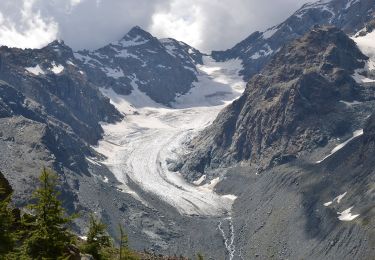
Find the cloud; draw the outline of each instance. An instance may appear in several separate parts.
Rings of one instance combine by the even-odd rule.
[[[303,4],[306,0],[211,0],[192,0],[186,1],[174,0],[38,0],[1,0],[0,11],[0,44],[9,46],[38,48],[57,38],[62,39],[69,45],[75,49],[95,49],[120,38],[133,26],[138,25],[148,30],[157,37],[172,37],[186,42],[204,51],[229,48],[256,30],[263,30],[280,22]]]
[[[186,42],[194,46],[204,50],[223,49],[231,47],[243,39],[256,30],[264,30],[276,24],[281,22],[299,8],[307,0],[269,0],[265,1],[259,0],[190,0],[188,1],[172,0],[165,6],[153,15],[153,22],[149,28],[154,33],[162,37],[173,37]]]
[[[33,0],[28,0],[20,1],[14,0],[12,4],[5,6],[7,11],[1,10],[0,15],[0,44],[3,45],[14,46],[24,48],[28,47],[31,48],[37,48],[42,46],[55,39],[58,32],[58,24],[51,19],[42,17],[40,11],[34,11],[33,8],[35,1]],[[10,13],[14,14],[11,18],[8,14]]]

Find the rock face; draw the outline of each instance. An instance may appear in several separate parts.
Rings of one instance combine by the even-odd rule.
[[[13,191],[12,188],[7,180],[1,172],[0,173],[0,201],[1,201],[7,198],[12,192]]]
[[[253,259],[257,253],[260,259],[282,258],[299,259],[373,259],[374,251],[375,224],[374,215],[374,200],[375,196],[374,185],[374,162],[371,158],[375,157],[374,134],[375,118],[373,114],[366,122],[363,130],[364,134],[353,139],[335,153],[318,164],[314,162],[305,160],[298,160],[292,163],[280,165],[266,170],[261,174],[255,175],[256,168],[240,167],[230,170],[228,175],[229,182],[236,180],[236,187],[239,197],[236,201],[233,210],[233,219],[235,223],[236,247],[244,259]],[[343,219],[343,212],[350,212],[345,214]]]
[[[72,50],[61,42],[56,41],[40,50],[21,49],[0,47],[0,148],[2,152],[0,156],[1,170],[12,185],[15,192],[14,196],[16,205],[21,206],[28,201],[40,171],[43,166],[51,168],[58,172],[62,180],[65,180],[62,190],[66,200],[66,207],[71,210],[76,199],[74,196],[74,182],[68,183],[67,179],[74,180],[80,175],[90,175],[85,157],[95,155],[89,144],[96,144],[103,132],[99,122],[116,122],[123,117],[110,103],[108,98],[104,97],[96,86],[90,83],[77,65]]]
[[[138,86],[140,90],[157,102],[168,105],[175,99],[176,95],[184,94],[190,90],[193,82],[197,80],[196,75],[196,64],[202,64],[202,55],[199,51],[184,43],[171,39],[163,39],[159,40],[139,27],[134,27],[120,40],[94,51],[82,51],[75,53],[75,57],[80,60],[82,65],[90,80],[97,85],[108,88],[112,88],[116,93],[126,95],[131,93],[132,89]]]
[[[361,101],[373,99],[373,95],[368,93],[370,89],[360,86],[351,76],[357,68],[362,68],[368,58],[361,53],[354,42],[345,33],[334,27],[316,27],[303,37],[284,47],[278,53],[264,69],[249,82],[243,95],[220,113],[215,121],[196,138],[191,143],[193,152],[186,158],[183,168],[185,172],[204,172],[206,168],[215,168],[243,161],[254,163],[260,168],[289,162],[307,151],[311,151],[316,148],[325,146],[330,141],[353,132],[365,116],[347,111],[342,101],[350,102],[354,100]]]
[[[360,0],[356,1],[350,0],[333,0],[329,1],[324,0],[306,4],[281,24],[275,26],[270,28],[264,32],[255,32],[232,48],[225,51],[216,51],[212,52],[212,56],[218,60],[225,60],[234,58],[238,58],[242,59],[244,67],[242,74],[247,81],[254,75],[261,71],[264,67],[283,46],[295,39],[300,37],[310,30],[314,25],[333,25],[341,29],[348,34],[353,34],[364,27],[365,23],[374,17],[375,7],[375,0]]]
[[[3,47],[0,48],[0,60],[1,64],[0,73],[0,79],[11,85],[25,96],[41,105],[47,114],[70,127],[77,135],[90,144],[95,144],[101,136],[102,132],[99,121],[112,123],[121,119],[122,115],[109,103],[109,99],[103,96],[99,91],[98,86],[91,84],[81,72],[80,68],[76,65],[72,50],[61,42],[55,41],[44,48],[37,50],[25,50]]]
[[[74,171],[81,172],[87,171],[84,156],[92,154],[88,145],[97,143],[103,132],[99,122],[115,122],[124,117],[110,104],[109,99],[101,94],[97,86],[89,82],[75,62],[72,50],[61,42],[55,41],[41,50],[24,50],[4,47],[0,47],[0,77],[1,81],[0,96],[0,114],[3,120],[13,120],[17,117],[27,125],[40,125],[42,130],[37,134],[42,134],[41,140],[55,158],[66,167]],[[24,124],[18,122],[19,126]]]

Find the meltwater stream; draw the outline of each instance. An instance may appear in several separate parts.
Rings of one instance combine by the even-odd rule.
[[[95,149],[107,158],[104,162],[123,185],[123,190],[142,200],[128,185],[129,180],[136,184],[144,191],[152,194],[176,208],[181,214],[211,216],[219,216],[227,214],[230,210],[236,196],[230,195],[220,195],[214,192],[214,187],[218,180],[214,180],[207,184],[201,185],[195,185],[187,183],[179,173],[169,171],[167,162],[175,158],[177,151],[183,148],[183,144],[212,122],[222,108],[235,99],[243,92],[245,84],[238,73],[242,68],[240,60],[233,60],[225,62],[215,62],[209,57],[205,57],[203,65],[198,67],[198,81],[188,94],[178,97],[171,108],[156,103],[137,88],[137,79],[134,75],[132,84],[134,89],[131,95],[125,96],[118,95],[111,90],[102,90],[104,94],[110,98],[113,105],[126,116],[122,122],[115,124],[108,124],[102,125],[105,132],[103,139]]]

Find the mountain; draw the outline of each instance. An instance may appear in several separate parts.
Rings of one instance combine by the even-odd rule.
[[[127,111],[118,111],[112,103],[117,100],[111,100],[103,94],[113,89],[119,101],[139,95],[158,107],[165,107],[154,100],[169,105],[178,96],[189,91],[193,87],[198,75],[197,66],[203,63],[203,54],[184,43],[171,39],[157,39],[138,27],[135,27],[120,40],[95,51],[74,51],[62,41],[55,41],[40,49],[24,49],[0,47],[0,148],[1,152],[0,157],[1,172],[11,185],[14,191],[13,201],[16,206],[21,208],[31,199],[30,194],[35,188],[40,171],[45,166],[57,172],[61,183],[59,187],[64,207],[70,212],[79,212],[81,217],[76,219],[74,229],[79,235],[85,235],[89,213],[94,212],[107,224],[112,235],[117,236],[118,223],[124,224],[131,237],[130,245],[140,250],[146,248],[159,251],[173,246],[183,253],[189,252],[185,242],[187,238],[182,236],[185,232],[194,232],[189,228],[193,225],[208,229],[207,223],[214,227],[215,222],[210,220],[193,220],[181,215],[152,194],[146,193],[131,183],[127,183],[138,193],[129,193],[124,190],[124,186],[103,162],[106,158],[95,149],[105,133],[103,128],[122,122],[126,124]],[[220,237],[214,237],[215,245],[221,243]],[[171,246],[166,243],[171,240],[180,241]],[[217,249],[218,254],[222,254],[225,249]],[[197,234],[198,239],[202,240],[201,234]]]
[[[202,64],[202,55],[199,51],[184,43],[173,39],[163,39],[159,40],[139,27],[134,27],[120,40],[94,51],[80,51],[74,54],[78,60],[91,81],[96,84],[108,88],[112,88],[116,93],[124,95],[130,94],[132,90],[136,87],[157,102],[168,105],[175,100],[176,96],[187,93],[192,87],[192,83],[197,81],[196,72],[197,74],[196,65]]]
[[[363,28],[368,21],[374,17],[375,11],[375,0],[322,0],[317,2],[308,3],[303,6],[291,16],[279,25],[274,26],[263,32],[255,32],[232,48],[225,51],[213,51],[212,56],[218,60],[226,60],[240,58],[243,62],[244,68],[241,73],[247,81],[248,80],[263,69],[264,67],[283,46],[291,41],[300,37],[310,30],[315,25],[333,25],[341,29],[348,34],[353,34]]]
[[[122,119],[123,115],[117,111],[107,98],[102,95],[98,86],[92,84],[77,65],[71,49],[62,42],[56,41],[41,49],[25,49],[9,48],[4,46],[0,48],[0,130],[0,145],[2,152],[0,156],[1,170],[10,181],[15,191],[15,202],[21,204],[30,199],[28,191],[33,187],[40,170],[44,166],[52,168],[60,173],[62,178],[75,179],[81,175],[89,175],[87,157],[96,155],[90,145],[95,145],[102,136],[103,132],[100,122],[114,123]],[[69,207],[73,207],[74,199],[74,181],[64,187]]]
[[[233,207],[233,216],[236,251],[236,256],[240,255],[245,259],[270,259],[274,258],[289,259],[373,259],[374,249],[375,224],[374,219],[374,164],[372,159],[374,155],[374,115],[366,121],[362,134],[353,139],[335,153],[319,164],[303,161],[280,165],[268,169],[257,175],[256,169],[247,167],[238,167],[228,171],[226,184],[222,190],[228,193],[228,187],[235,185],[238,197]]]
[[[333,26],[315,26],[303,36],[282,47],[262,70],[249,81],[242,96],[224,109],[213,122],[186,146],[191,151],[181,159],[178,169],[193,184],[201,180],[204,186],[219,178],[221,182],[215,187],[216,192],[223,194],[234,194],[237,198],[234,203],[230,219],[230,236],[226,242],[228,253],[234,259],[372,259],[374,254],[374,166],[371,158],[374,156],[375,54],[374,42],[375,38],[374,20],[370,20],[365,26],[350,38],[346,33]]]
[[[349,135],[361,125],[366,115],[362,110],[353,110],[351,105],[353,101],[362,102],[361,107],[371,103],[374,98],[373,86],[363,86],[352,77],[356,71],[364,67],[368,59],[358,48],[354,41],[349,38],[346,34],[334,27],[316,27],[306,35],[281,49],[261,72],[250,80],[243,95],[221,112],[214,122],[195,139],[191,143],[193,152],[184,165],[186,169],[204,172],[206,167],[216,168],[241,161],[246,161],[256,164],[260,169],[292,160],[306,152],[325,146],[336,139]]]

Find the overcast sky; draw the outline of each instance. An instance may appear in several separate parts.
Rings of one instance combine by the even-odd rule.
[[[36,48],[41,47],[56,39],[61,39],[74,49],[93,49],[101,47],[110,42],[121,38],[131,27],[138,25],[150,32],[157,37],[172,37],[185,42],[203,51],[227,49],[243,39],[256,30],[262,30],[281,22],[308,0],[0,0],[0,45]]]

